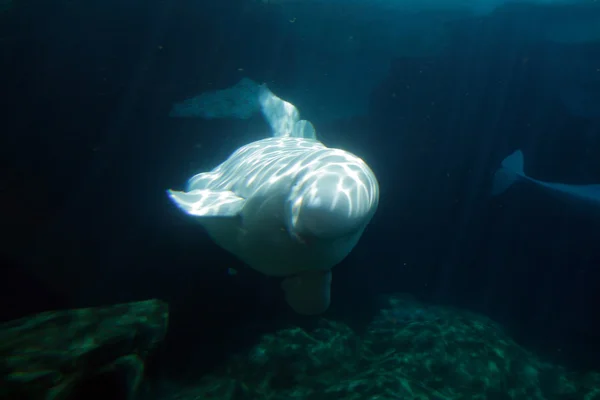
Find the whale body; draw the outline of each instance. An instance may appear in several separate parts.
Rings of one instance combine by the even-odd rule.
[[[566,201],[600,207],[600,184],[575,185],[556,182],[548,182],[540,180],[527,176],[524,171],[524,157],[521,150],[517,150],[503,160],[500,168],[495,172],[493,181],[492,192],[493,195],[499,195],[505,191],[518,181],[522,181],[531,183]]]
[[[297,312],[303,314],[318,314],[324,312],[330,305],[331,269],[345,258],[357,243],[376,210],[379,199],[379,187],[374,173],[362,159],[346,151],[327,147],[317,139],[314,128],[309,121],[300,120],[298,111],[293,105],[277,97],[263,85],[257,93],[261,110],[272,128],[272,136],[242,146],[223,162],[211,171],[197,174],[189,179],[185,191],[168,190],[169,198],[188,215],[197,219],[216,243],[252,268],[266,275],[284,277],[282,285],[288,304]]]

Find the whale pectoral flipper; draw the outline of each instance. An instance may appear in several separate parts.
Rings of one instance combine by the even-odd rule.
[[[323,313],[329,308],[330,302],[330,290],[332,275],[331,270],[324,271],[322,270],[310,270],[285,278],[281,286],[285,293],[285,298],[288,304],[299,314],[312,315]]]
[[[246,201],[245,199],[238,196],[234,193],[230,191],[220,191],[205,189],[198,189],[187,192],[168,190],[167,192],[171,200],[181,209],[189,215],[200,217],[230,217],[238,215],[242,209]]]

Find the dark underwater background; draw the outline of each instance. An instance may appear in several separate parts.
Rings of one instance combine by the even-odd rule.
[[[2,222],[0,297],[0,316],[3,322],[42,311],[160,298],[170,304],[169,334],[147,369],[149,376],[179,377],[205,374],[230,355],[254,343],[260,335],[293,324],[310,328],[315,320],[293,314],[284,304],[278,280],[257,274],[215,245],[197,224],[183,216],[169,201],[164,190],[181,186],[192,173],[212,168],[238,147],[268,135],[270,129],[259,114],[249,119],[180,119],[168,117],[173,104],[207,91],[230,87],[245,77],[268,84],[272,92],[296,105],[326,145],[352,151],[370,164],[381,184],[379,211],[351,255],[333,270],[332,305],[327,315],[360,330],[377,313],[381,294],[402,292],[426,302],[454,306],[485,314],[505,327],[514,340],[545,358],[577,370],[600,370],[600,213],[566,204],[528,184],[517,185],[499,197],[490,196],[492,176],[504,158],[516,149],[524,149],[526,174],[542,180],[575,184],[600,183],[600,41],[552,41],[536,34],[567,14],[566,9],[548,12],[525,6],[505,9],[483,17],[438,22],[445,41],[440,51],[397,51],[381,31],[370,34],[384,17],[375,14],[353,26],[351,8],[326,14],[301,30],[294,25],[311,16],[310,5],[293,5],[297,22],[282,7],[244,0],[200,1],[13,1],[10,10],[0,13],[1,177],[0,217]],[[401,38],[405,49],[422,46],[425,39],[414,33]],[[600,13],[596,3],[589,8],[569,10],[572,19]],[[395,22],[386,20],[388,30],[393,32]]]

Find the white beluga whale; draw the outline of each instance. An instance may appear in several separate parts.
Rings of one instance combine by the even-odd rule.
[[[543,181],[527,176],[524,171],[524,157],[521,150],[517,150],[503,160],[501,166],[494,174],[492,189],[492,194],[497,195],[502,193],[512,186],[516,182],[520,181],[532,183],[554,195],[568,201],[579,204],[586,204],[600,207],[600,184],[577,185],[554,182],[549,182]]]
[[[216,243],[252,268],[266,275],[284,278],[282,285],[287,303],[298,313],[310,315],[322,313],[330,306],[331,269],[345,258],[357,243],[376,210],[379,199],[379,187],[374,173],[362,159],[346,151],[327,147],[316,138],[315,130],[310,122],[300,119],[297,109],[291,104],[277,97],[263,84],[257,94],[261,111],[272,128],[272,136],[240,147],[227,159],[211,171],[197,174],[189,179],[185,191],[168,190],[169,197],[181,210],[198,220]]]

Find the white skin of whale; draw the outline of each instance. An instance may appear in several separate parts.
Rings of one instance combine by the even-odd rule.
[[[234,152],[228,159],[211,171],[198,174],[189,179],[186,192],[169,191],[170,198],[189,215],[196,217],[215,242],[254,269],[267,275],[286,277],[282,284],[288,304],[296,311],[303,314],[316,314],[326,311],[330,301],[331,268],[343,260],[355,246],[377,208],[379,195],[378,183],[372,171],[362,159],[346,151],[328,148],[317,140],[311,124],[298,118],[298,113],[294,106],[280,99],[264,88],[260,99],[263,113],[274,131],[274,136],[247,144]]]

